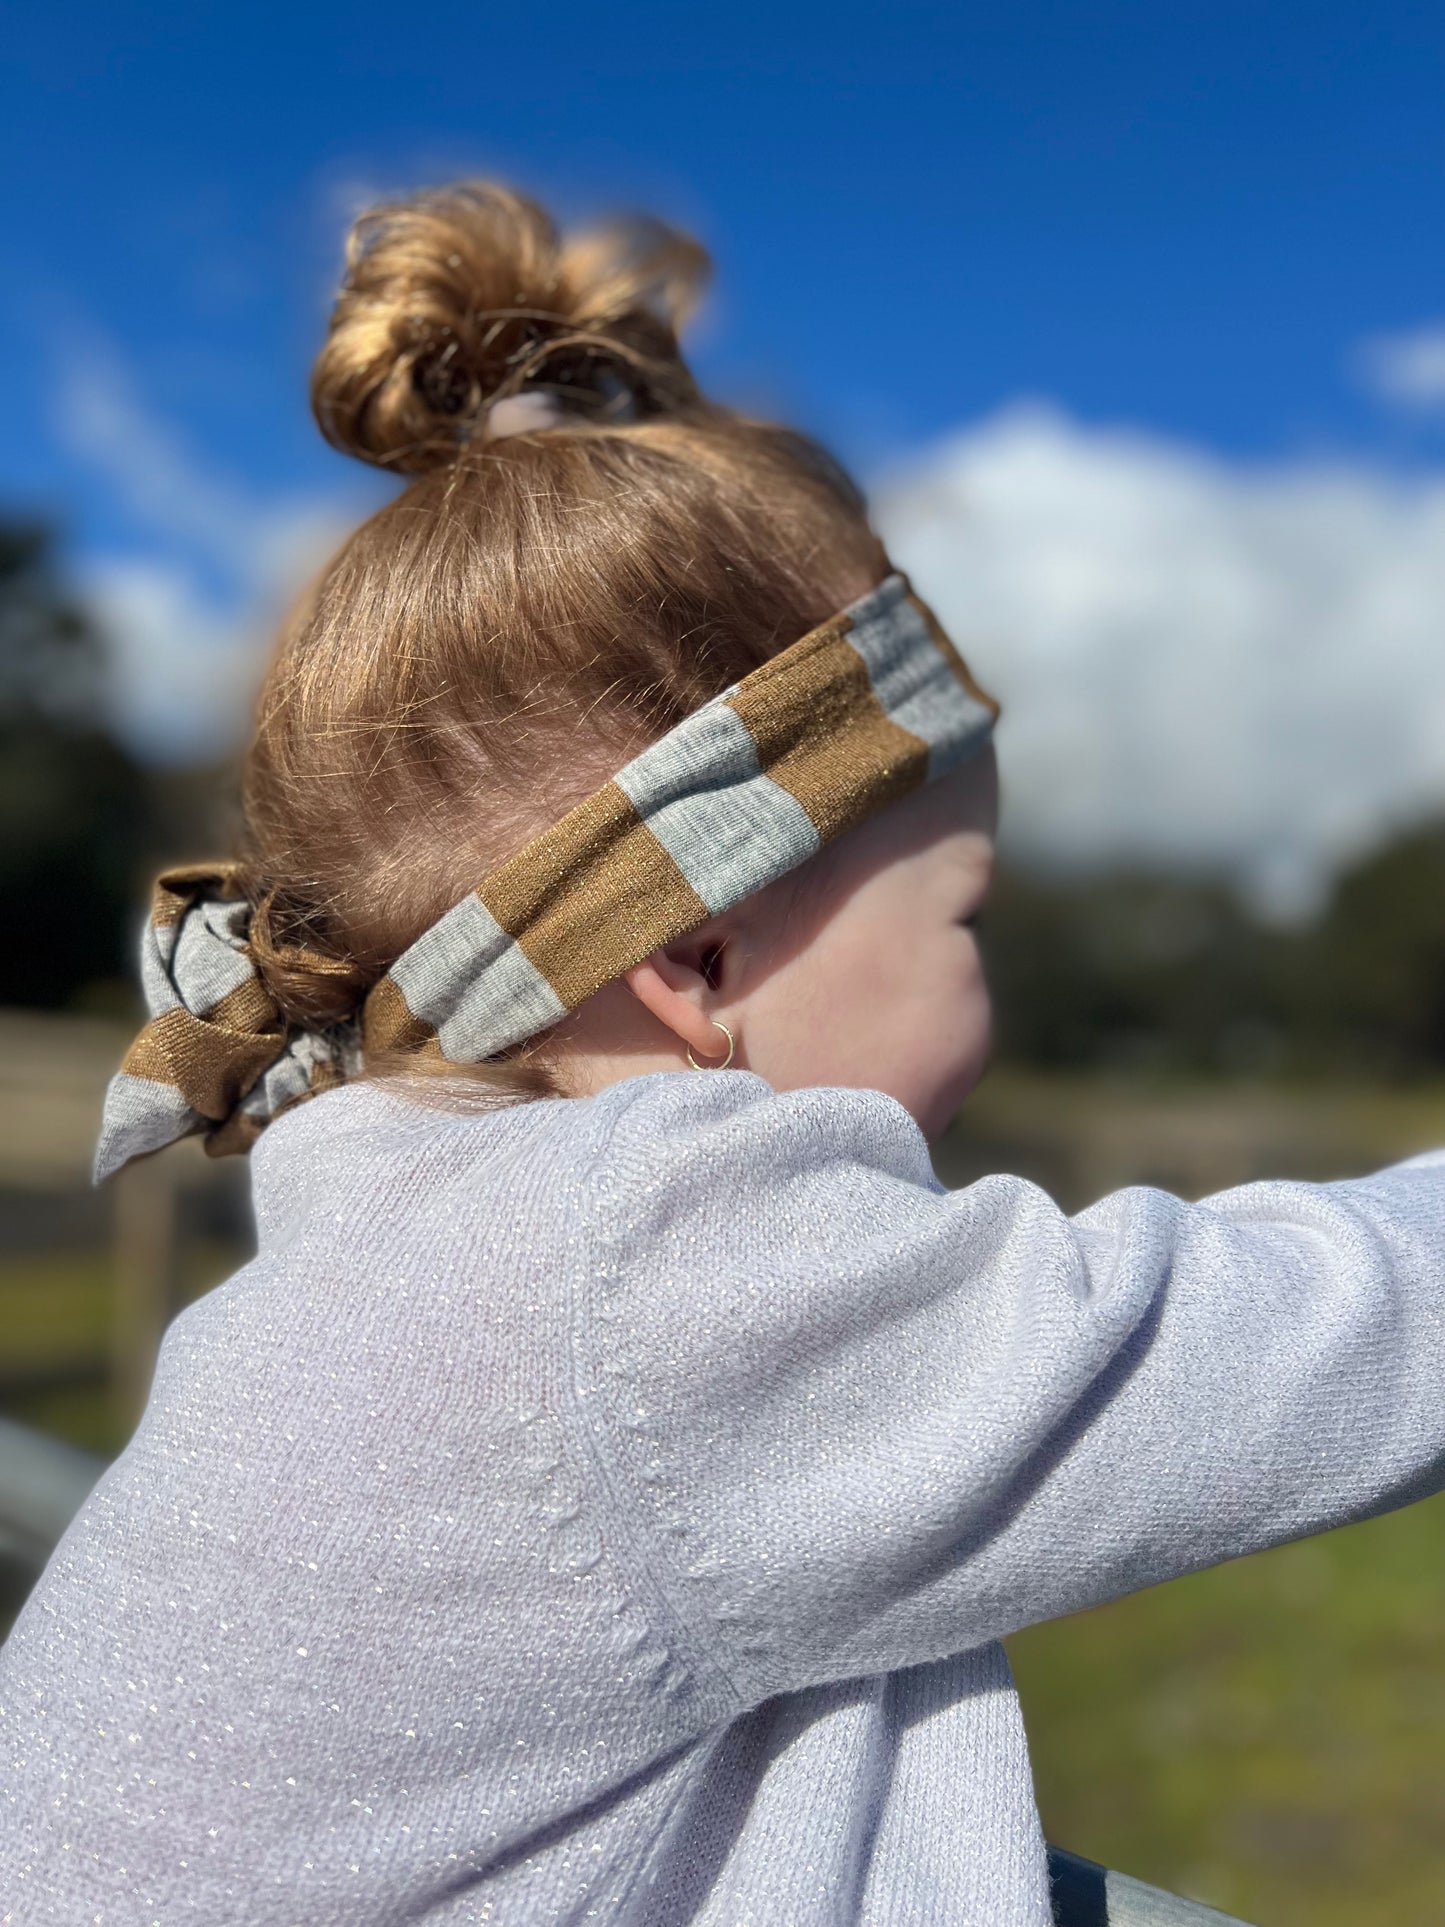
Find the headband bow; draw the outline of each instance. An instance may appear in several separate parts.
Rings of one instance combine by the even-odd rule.
[[[246,1152],[268,1120],[288,1103],[339,1083],[360,1069],[359,1035],[355,1023],[324,1031],[288,1027],[266,987],[250,943],[254,910],[240,883],[240,865],[224,864],[175,867],[158,877],[141,946],[141,984],[151,1016],[108,1088],[95,1167],[97,1182],[130,1160],[196,1131],[205,1131],[208,1153]]]
[[[202,1130],[212,1154],[246,1149],[278,1110],[360,1073],[366,1052],[403,1049],[474,1063],[542,1031],[642,959],[792,869],[856,823],[976,754],[990,737],[999,706],[981,690],[931,612],[899,572],[691,714],[501,866],[422,934],[371,988],[355,1018],[326,1030],[286,1026],[255,965],[250,907],[233,864],[172,870],[158,881],[141,955],[150,1018],[109,1087],[96,1160],[97,1179],[183,1135]]]

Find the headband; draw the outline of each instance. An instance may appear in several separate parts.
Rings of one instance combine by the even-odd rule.
[[[172,869],[158,880],[142,945],[142,981],[151,1016],[108,1088],[95,1167],[97,1182],[130,1160],[194,1132],[204,1132],[209,1153],[245,1151],[279,1110],[359,1074],[368,1053],[409,1050],[464,1063],[488,1058],[542,1031],[647,956],[796,867],[850,827],[980,751],[999,713],[904,575],[896,574],[693,712],[497,869],[423,933],[370,989],[354,1017],[323,1030],[287,1024],[265,985],[248,942],[252,911],[235,864]]]

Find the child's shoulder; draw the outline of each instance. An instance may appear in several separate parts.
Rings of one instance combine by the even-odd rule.
[[[598,1107],[594,1125],[601,1164],[622,1173],[642,1159],[650,1171],[717,1168],[738,1174],[747,1167],[787,1170],[864,1163],[933,1186],[927,1143],[914,1119],[897,1100],[875,1089],[819,1085],[779,1091],[754,1072],[732,1070],[652,1073],[626,1080],[588,1101]]]
[[[583,1202],[587,1236],[635,1272],[642,1252],[673,1254],[669,1262],[726,1264],[728,1252],[749,1272],[761,1248],[809,1246],[821,1261],[837,1258],[841,1242],[868,1240],[883,1220],[916,1225],[932,1217],[945,1190],[933,1172],[925,1139],[911,1115],[894,1099],[873,1089],[821,1086],[779,1091],[750,1071],[706,1071],[638,1076],[600,1095],[598,1127],[588,1155]]]
[[[895,1184],[939,1190],[922,1133],[901,1103],[875,1090],[829,1086],[776,1092],[762,1077],[747,1071],[653,1072],[622,1080],[585,1099],[556,1098],[490,1109],[419,1099],[396,1087],[363,1081],[317,1097],[281,1116],[253,1151],[253,1190],[262,1242],[292,1242],[318,1214],[329,1223],[328,1238],[384,1240],[389,1224],[415,1243],[431,1228],[451,1246],[465,1239],[470,1226],[495,1239],[500,1221],[519,1237],[537,1241],[551,1221],[571,1240],[644,1196],[683,1211],[713,1196],[756,1203],[802,1183],[821,1193],[854,1188],[865,1172]]]

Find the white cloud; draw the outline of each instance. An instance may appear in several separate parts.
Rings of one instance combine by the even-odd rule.
[[[337,544],[345,526],[337,515],[315,508],[310,513],[256,531],[255,571],[248,593],[218,602],[184,558],[173,554],[95,557],[81,566],[81,596],[106,647],[110,719],[118,735],[144,760],[187,763],[228,754],[244,741],[269,647],[288,602]]]
[[[252,615],[219,612],[184,568],[166,561],[108,559],[89,566],[84,574],[84,598],[107,645],[112,725],[140,756],[154,761],[195,760],[227,754],[236,746],[246,727],[264,654],[263,627]]]
[[[941,441],[875,490],[875,513],[890,548],[1007,706],[1000,734],[1012,845],[1055,863],[1090,863],[1126,856],[1228,868],[1279,908],[1305,905],[1336,865],[1414,815],[1445,805],[1445,475],[1394,476],[1359,465],[1234,465],[1142,433],[1088,429],[1048,406],[1017,406]],[[355,521],[360,501],[265,500],[199,460],[149,408],[114,355],[69,356],[85,373],[60,384],[61,424],[71,451],[103,474],[154,541],[147,552],[95,557],[87,567],[88,597],[111,643],[116,723],[144,754],[169,758],[224,752],[243,738],[268,636],[291,593]],[[219,576],[233,586],[223,598],[203,584]]]
[[[1364,341],[1357,351],[1357,366],[1366,386],[1384,401],[1412,410],[1431,411],[1445,407],[1445,321],[1405,332],[1378,336]]]
[[[153,413],[125,362],[103,341],[85,334],[57,364],[54,411],[57,433],[68,451],[108,482],[120,506],[152,539],[143,551],[93,557],[83,566],[83,593],[108,648],[113,721],[119,733],[141,755],[159,760],[184,760],[226,753],[244,738],[270,635],[285,604],[356,520],[355,505],[311,499],[265,500],[195,454],[173,426]]]
[[[951,437],[876,491],[875,513],[890,550],[1006,707],[999,739],[1012,844],[1044,860],[1086,864],[1125,856],[1229,869],[1282,914],[1308,906],[1334,867],[1413,815],[1445,805],[1445,477],[1401,478],[1354,466],[1231,464],[1144,434],[1083,428],[1052,408],[1021,405]]]
[[[53,407],[56,429],[65,448],[109,481],[121,506],[142,524],[231,575],[244,579],[252,568],[251,540],[258,517],[257,507],[242,488],[194,456],[177,432],[148,409],[124,363],[102,343],[88,338],[59,362]]]

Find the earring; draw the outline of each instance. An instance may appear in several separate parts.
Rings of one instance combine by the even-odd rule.
[[[726,1068],[732,1060],[734,1052],[734,1042],[733,1033],[719,1020],[713,1019],[713,1024],[723,1032],[728,1041],[726,1056],[717,1064],[699,1064],[694,1057],[690,1045],[687,1050],[688,1062],[694,1070],[710,1069],[719,1070]]]

